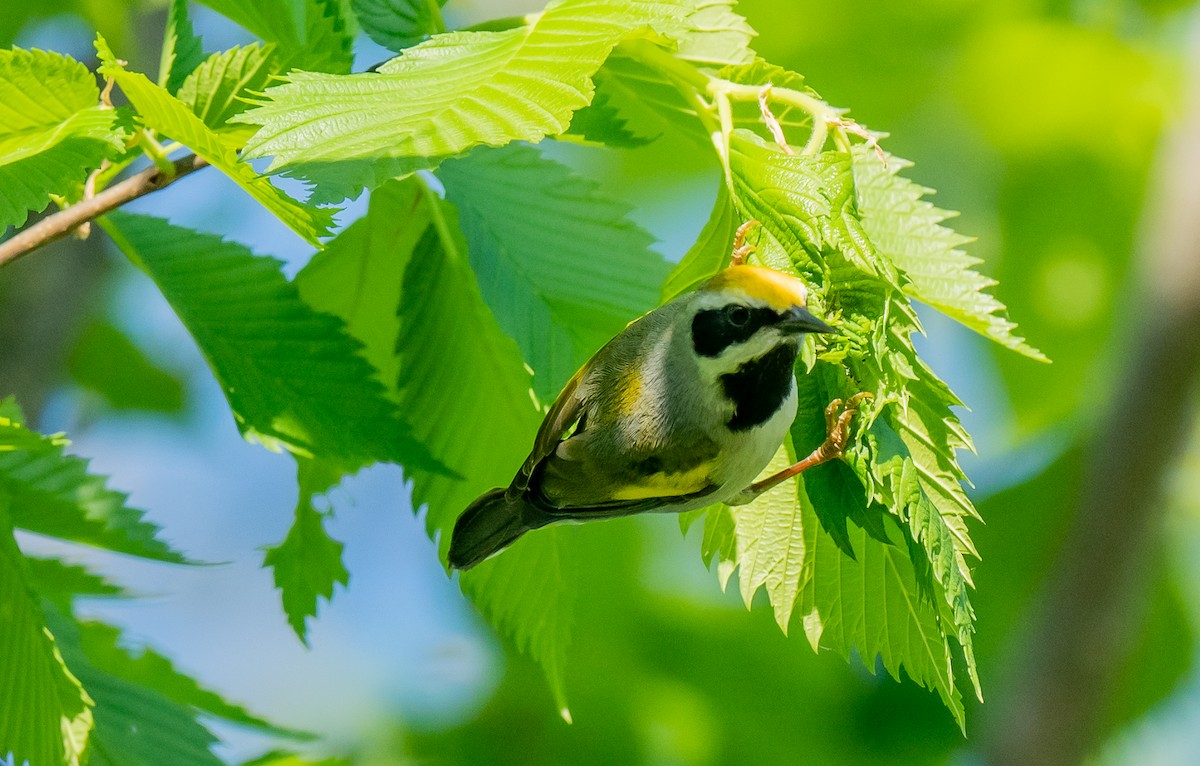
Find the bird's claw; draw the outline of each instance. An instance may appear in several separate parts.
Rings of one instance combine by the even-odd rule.
[[[756,247],[752,244],[746,243],[745,241],[747,233],[753,228],[761,225],[759,221],[752,219],[745,222],[736,230],[730,258],[731,265],[744,265],[746,256],[756,251]]]
[[[865,400],[873,398],[872,394],[868,392],[859,392],[847,400],[835,399],[826,407],[825,414],[827,433],[826,439],[818,449],[826,461],[843,455],[849,440],[849,426],[853,417],[859,410],[859,405]]]

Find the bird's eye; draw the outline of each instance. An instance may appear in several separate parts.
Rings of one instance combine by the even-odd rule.
[[[726,312],[728,320],[731,324],[737,327],[744,327],[750,322],[750,311],[746,307],[738,305],[734,305],[727,308]]]

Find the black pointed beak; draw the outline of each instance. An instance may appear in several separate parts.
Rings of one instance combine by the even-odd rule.
[[[777,326],[786,333],[837,333],[837,330],[819,319],[806,309],[799,307],[791,307]]]

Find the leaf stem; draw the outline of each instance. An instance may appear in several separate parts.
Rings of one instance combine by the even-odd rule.
[[[164,173],[155,165],[125,180],[98,193],[92,198],[67,207],[47,217],[0,243],[0,268],[41,247],[65,236],[81,225],[133,200],[161,189],[208,164],[204,159],[195,155],[189,155],[171,163],[171,173]]]
[[[162,146],[148,131],[142,130],[139,137],[139,143],[145,155],[150,158],[159,171],[164,174],[170,174],[174,173],[174,166],[167,156],[167,153]]]

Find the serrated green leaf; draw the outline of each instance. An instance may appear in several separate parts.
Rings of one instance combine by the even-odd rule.
[[[36,558],[27,556],[25,560],[31,586],[42,598],[52,601],[61,609],[68,609],[73,599],[78,596],[91,597],[120,597],[128,595],[125,589],[92,572],[81,566],[50,558]]]
[[[470,260],[484,297],[503,330],[516,341],[534,372],[534,390],[542,401],[550,402],[575,371],[626,324],[655,306],[658,287],[670,266],[649,248],[654,239],[628,218],[629,206],[607,195],[596,185],[527,146],[516,144],[496,149],[480,148],[464,159],[444,162],[438,172],[449,202],[454,203],[469,248]]]
[[[540,419],[530,388],[531,382],[516,344],[502,332],[485,305],[471,269],[452,207],[439,202],[434,219],[417,246],[405,276],[397,349],[401,361],[399,389],[404,411],[412,413],[414,430],[440,459],[463,476],[456,479],[413,470],[413,505],[426,508],[426,525],[431,535],[439,533],[439,552],[444,559],[456,517],[479,493],[507,483],[524,458]],[[572,619],[574,561],[567,546],[571,530],[551,529],[529,533],[503,554],[462,575],[462,585],[485,615],[543,667],[562,704],[561,672]]]
[[[204,4],[243,27],[264,41],[280,43],[285,48],[292,49],[298,47],[302,41],[300,30],[306,16],[306,0],[256,0],[250,3],[243,0],[199,0]]]
[[[241,433],[266,444],[283,446],[299,456],[314,456],[337,461],[348,471],[381,460],[437,471],[438,465],[399,418],[369,363],[359,355],[361,345],[347,334],[341,319],[309,309],[281,272],[279,260],[257,256],[243,246],[146,216],[112,213],[103,224],[123,251],[154,280],[209,362],[226,395]]]
[[[706,66],[745,65],[755,60],[755,55],[749,46],[750,41],[757,34],[744,18],[732,10],[737,0],[693,0],[687,4],[686,17],[679,17],[677,25],[659,31],[667,37],[677,41],[677,55],[685,60]]]
[[[23,225],[29,211],[43,210],[53,195],[71,196],[76,188],[80,188],[89,170],[120,148],[122,135],[115,125],[115,111],[99,106],[99,92],[92,74],[81,64],[67,57],[36,50],[0,50],[0,231],[11,225]]]
[[[130,647],[119,629],[103,623],[90,621],[79,624],[79,647],[95,671],[153,690],[175,704],[265,733],[286,736],[309,736],[280,728],[202,686],[194,679],[179,671],[169,659],[146,646]]]
[[[242,142],[249,137],[247,129],[243,126],[228,123],[230,118],[248,108],[245,98],[248,94],[263,90],[280,66],[274,45],[262,45],[255,43],[247,46],[237,46],[208,57],[193,70],[181,84],[177,96],[187,106],[212,130],[225,134],[236,134],[229,138],[235,143]]]
[[[390,181],[407,177],[417,170],[437,167],[444,158],[382,158],[367,160],[349,160],[334,162],[297,163],[280,174],[313,186],[309,204],[338,204],[344,200],[357,198],[366,190],[373,190]]]
[[[248,164],[239,160],[237,153],[182,102],[141,74],[125,70],[117,61],[102,38],[98,38],[96,44],[102,63],[100,70],[102,74],[113,79],[127,96],[146,125],[180,142],[223,172],[304,240],[319,247],[319,237],[328,235],[332,219],[332,211],[307,206],[291,198]]]
[[[325,758],[304,756],[290,752],[276,750],[248,761],[244,761],[240,766],[352,766],[352,762],[348,758],[332,757]]]
[[[68,140],[94,142],[107,149],[118,149],[119,145],[114,128],[115,111],[105,107],[93,106],[75,113],[60,123],[48,127],[44,130],[12,133],[0,138],[0,165],[7,166],[46,152]]]
[[[168,5],[166,25],[159,69],[158,85],[164,88],[170,93],[175,94],[180,88],[186,77],[201,64],[204,59],[202,40],[195,34],[188,13],[187,0],[170,0]]]
[[[178,413],[184,408],[183,384],[179,378],[155,365],[124,332],[105,322],[93,322],[83,329],[68,357],[67,368],[74,382],[98,394],[112,407],[119,410],[143,410],[167,413]]]
[[[92,700],[65,664],[54,636],[47,628],[35,594],[30,587],[25,563],[13,537],[8,511],[11,499],[0,489],[0,685],[4,714],[0,716],[0,761],[9,755],[15,763],[81,765],[93,723]]]
[[[660,302],[665,303],[685,293],[693,290],[720,270],[729,259],[735,234],[740,224],[725,185],[720,184],[713,210],[695,242],[663,282]]]
[[[561,716],[571,721],[564,682],[566,654],[572,639],[578,573],[572,557],[571,530],[558,527],[529,534],[501,556],[487,560],[461,576],[461,586],[489,622],[512,639],[518,649],[533,658],[543,669]]]
[[[622,134],[630,133],[635,141],[649,143],[667,134],[695,141],[711,147],[711,140],[699,119],[693,106],[668,76],[638,59],[626,43],[617,46],[594,77],[596,93],[592,106],[576,114],[576,119],[596,119],[583,114],[594,109],[598,103],[605,112],[610,112],[609,122],[620,126],[617,147],[629,142]]]
[[[616,107],[610,103],[610,94],[602,82],[603,67],[594,77],[596,91],[592,101],[589,105],[575,112],[567,131],[558,138],[569,140],[576,136],[584,142],[625,149],[644,146],[652,142],[657,136],[641,136]]]
[[[414,472],[414,506],[428,505],[426,524],[430,533],[445,529],[439,548],[443,555],[449,544],[449,530],[459,512],[482,491],[507,483],[521,462],[540,420],[531,391],[531,380],[515,342],[502,333],[480,295],[452,207],[441,203],[417,245],[404,280],[397,347],[400,364],[399,390],[403,411],[414,414],[413,429],[441,461],[463,474],[462,480]],[[460,439],[455,423],[471,430],[472,439]],[[472,370],[472,376],[463,376],[462,370]]]
[[[284,67],[336,74],[345,74],[350,72],[353,62],[353,35],[343,15],[343,0],[304,0],[304,41],[299,51],[293,55],[284,59]]]
[[[1014,333],[1016,325],[1008,319],[1005,306],[986,291],[997,283],[972,269],[982,260],[968,255],[960,247],[972,241],[941,224],[956,214],[938,208],[923,198],[932,191],[899,175],[913,163],[889,155],[886,167],[871,151],[860,148],[854,156],[854,175],[863,226],[876,246],[904,271],[910,280],[905,292],[1002,345],[1039,361],[1048,361],[1043,354]]]
[[[396,315],[400,302],[403,278],[415,246],[432,220],[427,198],[421,182],[414,178],[385,184],[372,192],[368,213],[339,234],[298,273],[294,281],[302,299],[313,308],[340,317],[346,324],[347,331],[364,345],[363,354],[374,366],[391,396],[400,371],[395,345],[399,330]]]
[[[80,625],[70,617],[51,607],[46,609],[47,621],[58,641],[68,666],[95,701],[95,724],[88,746],[87,766],[160,766],[168,763],[174,766],[221,766],[221,761],[210,751],[217,738],[197,721],[197,714],[194,709],[177,703],[156,690],[104,672],[94,666],[82,648],[83,636],[93,629],[89,624]]]
[[[830,605],[840,587],[844,599],[862,599],[863,615],[853,614],[856,627],[864,618],[882,629],[837,636],[841,653],[880,654],[893,675],[902,664],[928,688],[936,688],[961,724],[962,703],[953,692],[952,656],[961,657],[976,691],[980,692],[972,639],[974,616],[969,603],[970,574],[965,557],[975,553],[964,520],[976,513],[960,483],[965,479],[955,453],[972,445],[951,409],[960,402],[917,356],[910,337],[921,328],[905,292],[912,290],[910,277],[889,249],[878,247],[873,238],[909,226],[909,222],[877,215],[875,229],[866,226],[862,192],[856,183],[856,163],[868,160],[868,153],[825,152],[814,156],[786,155],[754,132],[738,129],[731,136],[730,164],[734,197],[746,216],[763,220],[767,246],[759,257],[778,268],[797,270],[813,289],[810,296],[821,315],[833,319],[841,334],[821,339],[813,371],[800,379],[802,400],[793,434],[798,446],[815,447],[826,433],[821,412],[827,402],[866,390],[876,397],[855,420],[866,422],[851,442],[843,463],[817,467],[804,477],[804,487],[820,525],[820,538],[846,559],[822,574],[814,571],[815,588],[828,588]],[[894,570],[889,576],[873,575],[865,595],[859,593],[871,568],[880,569],[880,562],[855,561],[866,549]],[[822,612],[807,610],[806,624],[813,642],[826,621]],[[906,623],[882,611],[899,599],[910,605]],[[962,261],[946,258],[946,274],[966,270]],[[844,580],[851,565],[862,567],[857,579]],[[949,650],[950,636],[961,646],[961,655]],[[961,282],[969,287],[975,278],[967,272]],[[835,584],[820,581],[822,576],[835,578]]]
[[[373,41],[386,48],[398,52],[444,30],[440,20],[431,8],[431,0],[351,0],[351,6],[363,30]],[[445,4],[446,0],[433,0],[439,8]]]
[[[6,493],[12,500],[10,515],[15,526],[29,531],[148,559],[185,564],[187,559],[157,538],[159,527],[143,520],[143,513],[125,505],[126,495],[107,488],[105,477],[88,473],[87,461],[63,453],[68,442],[60,436],[49,437],[30,431],[9,417],[0,417],[0,493]]]
[[[242,0],[200,0],[205,4],[242,26],[263,41],[276,46],[282,72],[292,68],[335,73],[344,73],[349,71],[352,60],[353,31],[342,14],[342,0],[255,0],[249,3]]]
[[[77,199],[90,169],[97,167],[113,152],[112,145],[106,142],[89,139],[67,138],[48,150],[22,160],[0,166],[0,231],[9,226],[20,226],[25,223],[29,212],[39,212],[45,209],[55,194]]]
[[[961,696],[955,687],[949,646],[943,634],[935,606],[919,597],[919,586],[901,534],[895,523],[889,522],[890,546],[872,538],[855,525],[848,530],[857,558],[847,557],[821,529],[811,505],[801,504],[811,577],[803,588],[798,604],[807,636],[813,648],[830,647],[849,661],[856,653],[872,671],[877,656],[892,677],[899,680],[901,667],[919,684],[937,692],[962,728],[965,714]]]
[[[721,589],[725,590],[737,564],[736,553],[737,540],[736,535],[736,523],[731,509],[723,504],[709,508],[705,517],[704,532],[701,549],[701,554],[706,567],[711,568],[711,563],[715,559],[717,563],[717,574]]]
[[[751,503],[730,509],[734,521],[735,559],[738,567],[740,591],[747,608],[751,606],[754,595],[761,588],[765,588],[780,629],[786,634],[796,600],[811,571],[805,568],[807,542],[801,517],[809,503],[807,496],[798,494],[797,479],[789,479],[766,491]],[[793,462],[787,449],[782,445],[764,471],[768,475],[787,469]]]
[[[827,223],[832,217],[831,202],[823,191],[822,163],[819,158],[797,155],[786,155],[769,146],[762,138],[745,129],[736,129],[731,136],[729,164],[732,172],[733,198],[743,217],[760,221],[766,231],[778,241],[792,261],[798,261],[803,265],[819,261],[821,251],[827,244]]]
[[[45,51],[15,48],[0,51],[0,146],[7,146],[10,141],[27,136],[34,136],[65,123],[78,113],[99,106],[99,91],[94,78],[85,66],[68,57]]]
[[[869,437],[870,433],[861,435],[845,460],[837,460],[813,467],[804,473],[805,492],[811,500],[823,529],[845,554],[853,558],[855,554],[848,533],[848,523],[852,521],[880,542],[889,542],[882,517],[889,509],[879,504],[881,499],[872,497],[847,461],[851,461],[862,470],[869,470],[863,465],[869,457],[860,457],[856,448]],[[836,399],[845,400],[854,395],[853,384],[837,366],[825,361],[817,361],[808,373],[797,376],[797,416],[790,429],[791,439],[800,457],[817,448],[827,436],[827,425],[824,414],[827,405]],[[853,424],[861,426],[864,418],[859,416]]]
[[[330,537],[324,528],[322,515],[313,505],[314,496],[328,491],[340,479],[341,472],[326,465],[298,457],[298,473],[299,495],[293,524],[282,544],[266,548],[263,566],[273,568],[275,586],[281,591],[283,607],[289,622],[302,642],[307,646],[307,618],[317,616],[318,599],[332,600],[335,585],[349,586],[349,574],[342,561],[343,544]]]
[[[445,33],[410,49],[373,72],[340,77],[294,72],[280,85],[268,90],[259,106],[237,118],[263,127],[247,146],[248,157],[273,157],[272,171],[293,164],[376,158],[448,157],[480,144],[499,146],[514,140],[533,141],[565,131],[572,113],[590,103],[593,91],[591,77],[620,40],[645,27],[683,42],[713,6],[693,0],[648,0],[636,3],[558,0],[517,28],[502,31]],[[706,54],[721,48],[696,43]]]

